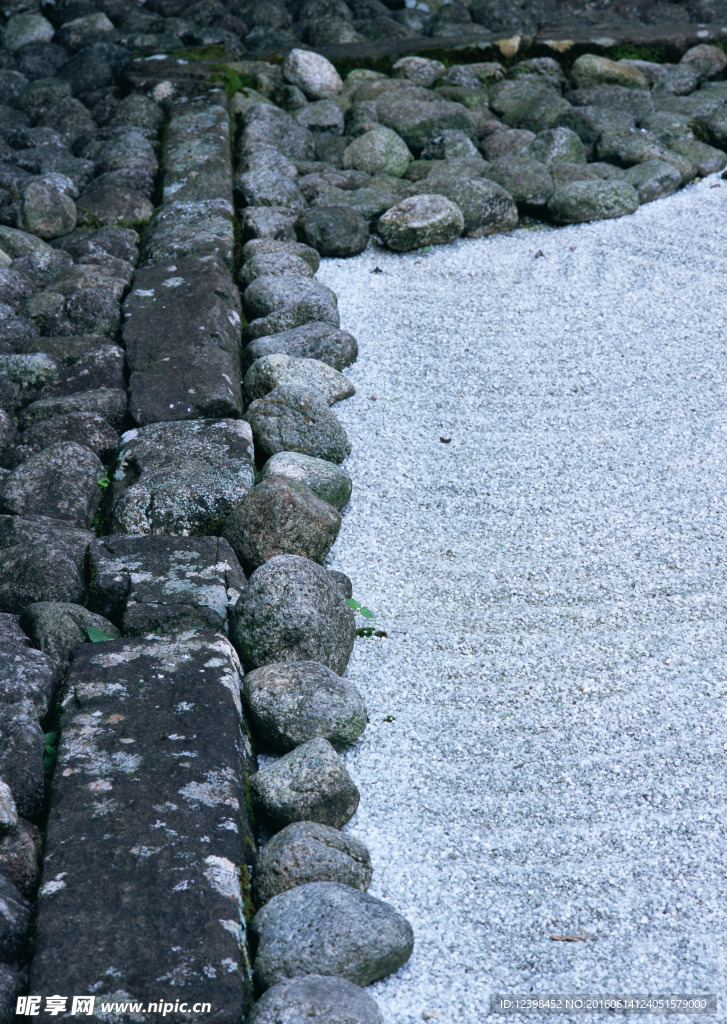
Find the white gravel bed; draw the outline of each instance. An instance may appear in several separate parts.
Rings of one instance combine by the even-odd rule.
[[[727,1021],[727,549],[727,183],[714,176],[622,219],[558,229],[525,230],[402,256],[371,248],[354,260],[324,260],[317,278],[337,291],[344,326],[358,337],[361,357],[346,373],[358,388],[356,397],[335,407],[351,438],[354,493],[329,564],[352,576],[355,597],[373,610],[386,638],[359,639],[347,674],[367,700],[371,726],[344,758],[363,795],[360,809],[347,829],[369,845],[375,868],[371,893],[391,902],[412,921],[416,938],[414,957],[396,975],[371,987],[387,1023],[479,1024],[487,1018],[490,993],[717,993],[722,999],[718,1016],[667,1019]],[[537,1014],[490,1020],[583,1022],[601,1017]]]

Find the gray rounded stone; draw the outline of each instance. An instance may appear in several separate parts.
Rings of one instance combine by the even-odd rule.
[[[10,880],[24,896],[32,899],[35,894],[41,871],[42,836],[38,827],[19,817],[17,828],[0,839],[0,873]],[[2,992],[2,981],[0,977],[0,992]],[[4,1020],[0,1012],[0,1021]]]
[[[429,94],[426,99],[410,98],[414,90],[407,90],[407,94],[389,93],[377,102],[377,113],[379,122],[395,131],[415,155],[419,154],[422,148],[445,130],[461,130],[469,134],[474,133],[474,121],[467,108],[460,104],[432,98],[434,94]]]
[[[75,412],[40,420],[29,427],[16,437],[15,444],[7,451],[6,464],[9,468],[13,468],[31,456],[56,443],[74,441],[81,443],[95,453],[103,461],[109,461],[119,444],[119,435],[104,418],[96,413]]]
[[[299,385],[280,384],[263,397],[252,402],[245,413],[252,430],[256,448],[266,459],[280,451],[296,451],[340,464],[350,453],[350,445],[344,429],[329,408],[325,398],[317,391]]]
[[[107,619],[86,609],[81,605],[63,602],[37,602],[27,606],[21,614],[21,625],[36,647],[56,661],[66,663],[73,648],[89,641],[88,628],[91,627],[115,638],[122,636],[119,630]]]
[[[312,132],[329,132],[336,135],[343,135],[344,123],[344,115],[338,104],[331,99],[324,99],[309,103],[294,111],[293,117],[300,124]]]
[[[289,275],[305,277],[312,277],[315,271],[306,261],[299,256],[292,253],[279,252],[277,253],[262,253],[249,257],[242,265],[239,276],[240,283],[245,288],[260,276],[278,276]]]
[[[267,461],[260,472],[258,482],[274,475],[279,475],[296,482],[305,484],[311,491],[328,504],[340,510],[348,503],[352,489],[352,479],[346,471],[334,463],[295,452],[282,451],[276,454]]]
[[[43,762],[45,746],[44,733],[34,716],[20,704],[5,710],[0,719],[0,775],[10,787],[16,804],[19,816],[27,819],[36,820],[42,815],[45,805],[45,786]]]
[[[314,737],[251,776],[250,783],[254,801],[265,819],[277,830],[296,821],[313,821],[339,828],[348,822],[357,810],[360,794],[332,745],[322,737]]]
[[[96,389],[56,398],[39,399],[24,408],[19,418],[20,426],[24,429],[53,417],[69,415],[75,413],[95,414],[106,420],[113,427],[120,428],[126,417],[128,399],[125,391],[114,389]]]
[[[31,920],[31,908],[28,901],[8,879],[0,874],[0,961],[10,963],[17,961],[26,944]]]
[[[273,557],[285,554],[299,555],[319,563],[323,561],[333,545],[340,529],[341,517],[337,510],[319,498],[303,484],[294,482],[282,476],[269,476],[250,491],[226,519],[223,534],[235,552],[246,572],[250,573]]]
[[[358,691],[321,663],[312,661],[272,663],[245,675],[243,694],[253,730],[263,746],[277,752],[286,752],[316,736],[323,736],[338,750],[354,741],[364,731],[367,721],[366,707]]]
[[[248,1024],[383,1024],[383,1019],[374,1000],[358,986],[342,978],[310,975],[279,982],[265,992],[254,1006],[248,1018]]]
[[[488,161],[493,161],[505,156],[510,156],[525,149],[536,137],[535,133],[525,129],[509,129],[504,128],[496,131],[486,137],[481,144],[482,152]]]
[[[501,158],[489,164],[484,172],[485,176],[501,185],[513,198],[517,203],[532,207],[538,207],[546,205],[555,188],[551,173],[545,165],[524,151],[513,156]]]
[[[553,127],[564,113],[570,109],[570,103],[560,95],[560,87],[540,76],[527,76],[521,78],[507,79],[493,86],[490,90],[490,107],[509,127],[524,129],[536,132]]]
[[[255,360],[272,353],[282,353],[301,358],[312,358],[319,359],[338,370],[342,370],[355,361],[358,355],[358,346],[356,340],[349,332],[333,328],[331,325],[319,322],[302,324],[298,327],[254,340],[244,349],[242,359],[243,369],[247,369]]]
[[[77,221],[77,210],[73,199],[55,182],[43,179],[30,181],[24,190],[21,214],[23,229],[44,239],[52,239],[69,233],[75,229]]]
[[[58,377],[60,368],[57,362],[44,353],[37,353],[6,355],[0,356],[0,376],[4,382],[10,382],[17,386],[17,393],[20,404],[26,404],[32,400],[40,389]]]
[[[252,892],[255,905],[259,908],[280,893],[307,883],[325,881],[345,884],[361,891],[367,891],[373,872],[369,852],[361,841],[327,825],[306,821],[292,823],[270,839],[259,853],[254,870]]]
[[[371,129],[354,139],[343,154],[343,167],[347,169],[356,169],[373,175],[383,173],[398,177],[404,174],[413,157],[407,145],[395,131],[382,125]]]
[[[91,450],[73,441],[52,445],[29,457],[7,477],[0,492],[0,512],[22,515],[49,515],[78,527],[90,528],[102,496],[98,481],[104,473],[104,465]]]
[[[54,708],[61,674],[59,665],[49,656],[35,648],[11,641],[0,641],[0,661],[3,665],[3,684],[0,693],[0,707],[5,711],[11,705],[17,710],[25,710],[39,721],[43,720]]]
[[[249,318],[264,317],[279,310],[301,302],[307,302],[311,307],[311,312],[315,312],[319,306],[326,311],[335,311],[337,307],[336,295],[330,289],[314,280],[301,280],[299,275],[265,275],[255,279],[245,291],[243,297],[246,313]],[[327,318],[314,316],[314,320]]]
[[[431,88],[437,80],[445,74],[447,68],[441,61],[413,56],[400,58],[391,66],[395,78],[405,78],[417,85],[427,88]]]
[[[30,295],[33,289],[27,277],[13,268],[0,266],[0,303],[9,306],[17,313],[23,299]]]
[[[586,222],[596,220],[615,218],[635,212],[639,205],[639,198],[634,188],[626,182],[618,181],[576,181],[562,186],[555,190],[548,204],[548,213],[555,222],[561,224]]]
[[[247,206],[284,208],[292,211],[302,209],[305,205],[305,199],[294,181],[273,168],[255,167],[235,177],[235,190]]]
[[[356,633],[355,618],[338,584],[323,567],[307,559],[292,555],[281,555],[271,559],[253,573],[232,610],[230,630],[231,638],[246,666],[254,668],[280,661],[319,661],[340,675],[344,672],[352,652]]]
[[[369,234],[367,220],[356,210],[348,207],[331,205],[312,207],[302,212],[296,222],[296,231],[303,241],[315,249],[324,257],[348,257],[360,254],[368,246]]]
[[[558,127],[540,132],[536,137],[522,152],[543,164],[550,169],[560,163],[586,164],[586,156],[584,146],[576,132],[566,127]]]
[[[624,180],[635,189],[639,200],[642,204],[671,194],[681,187],[681,174],[673,165],[658,159],[644,161],[624,171]]]
[[[0,1024],[13,1024],[17,1019],[16,1012],[16,1005],[17,999],[25,988],[24,972],[17,968],[8,966],[0,963]]]
[[[294,255],[307,262],[314,274],[318,270],[320,263],[320,257],[317,251],[309,246],[299,242],[274,239],[270,238],[255,238],[245,243],[242,250],[243,263],[254,257],[271,256],[285,254]]]
[[[244,331],[248,340],[290,329],[312,321],[321,321],[338,327],[340,323],[336,295],[331,289],[313,279],[308,279],[295,275],[266,275],[257,278],[244,290],[243,303],[246,315],[252,322]]]
[[[464,219],[464,234],[468,237],[483,237],[488,235],[513,229],[518,224],[518,212],[516,203],[512,197],[503,187],[491,181],[454,172],[449,181],[437,181],[432,185],[428,178],[421,186],[423,190],[443,195],[457,205]]]
[[[240,218],[243,239],[256,240],[260,239],[273,240],[295,240],[295,232],[293,226],[297,214],[295,210],[280,206],[271,207],[250,207],[241,211]]]
[[[296,358],[280,352],[262,357],[254,362],[245,375],[244,382],[245,398],[248,403],[263,397],[280,384],[290,384],[302,386],[320,392],[329,406],[354,395],[356,390],[349,380],[339,372],[321,360],[306,358]]]
[[[34,43],[47,43],[51,41],[54,35],[54,28],[50,21],[38,13],[28,11],[16,14],[9,18],[3,33],[3,46],[12,52],[16,51],[27,45]]]
[[[449,242],[460,236],[464,229],[464,218],[458,206],[444,196],[431,194],[409,197],[390,209],[379,219],[377,230],[387,247],[396,251],[406,251],[429,245]]]
[[[384,902],[348,886],[330,882],[312,882],[277,895],[255,915],[251,927],[259,941],[254,966],[254,978],[259,988],[266,989],[284,979],[313,973],[342,977],[360,986],[368,985],[399,969],[408,959],[413,949],[413,931],[405,918]]]
[[[604,57],[592,54],[585,54],[576,59],[571,70],[571,78],[576,88],[587,88],[605,85],[612,85],[635,89],[648,89],[647,79],[639,69],[625,62],[617,62]]]
[[[722,49],[714,45],[706,44],[700,44],[690,48],[682,57],[680,63],[688,66],[696,70],[701,80],[716,78],[720,78],[727,68],[727,56]]]
[[[455,160],[468,159],[483,162],[482,158],[466,132],[459,130],[452,130],[446,129],[428,143],[421,151],[420,159],[427,160]]]
[[[306,50],[292,49],[281,66],[284,80],[290,84],[298,87],[310,100],[319,100],[333,97],[343,89],[343,82],[334,66],[323,56]]]
[[[7,783],[0,779],[0,836],[4,836],[16,830],[18,826],[18,814],[11,790]]]

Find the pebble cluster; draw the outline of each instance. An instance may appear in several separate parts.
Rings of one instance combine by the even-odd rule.
[[[592,53],[577,57],[567,75],[554,58],[542,57],[517,62],[508,70],[497,62],[451,65],[421,57],[403,57],[394,63],[391,74],[356,68],[343,81],[325,57],[298,49],[291,52],[281,67],[262,63],[253,77],[255,86],[234,98],[240,121],[236,190],[245,207],[242,220],[245,230],[308,243],[324,256],[343,257],[363,252],[372,233],[391,250],[401,251],[512,230],[523,217],[532,216],[561,224],[612,218],[635,212],[640,204],[668,195],[695,178],[723,169],[727,161],[727,84],[724,80],[727,57],[718,46],[700,44],[687,51],[677,65],[632,59],[615,61]]]
[[[225,66],[191,57],[182,47],[224,46],[232,59],[278,40],[318,42],[322,23],[372,39],[392,24],[438,33],[490,16],[496,5],[452,4],[436,15],[376,3],[288,6],[155,0],[138,9],[118,1],[2,5],[0,129],[0,644],[3,661],[0,718],[0,1024],[14,1019],[17,996],[74,990],[114,999],[158,999],[160,977],[172,978],[173,996],[206,997],[236,1020],[248,1008],[253,1024],[292,1023],[304,1012],[333,1024],[376,1024],[382,1017],[363,987],[398,969],[412,953],[413,931],[401,914],[366,893],[373,868],[365,846],[340,830],[355,814],[360,794],[337,754],[366,728],[366,707],[344,675],[356,636],[351,580],[324,567],[353,485],[343,466],[351,445],[331,407],[354,393],[343,371],[357,358],[357,340],[340,326],[336,295],[314,278],[322,256],[353,256],[367,248],[372,232],[394,252],[510,230],[531,213],[562,223],[619,216],[727,163],[727,59],[718,47],[697,45],[675,66],[583,55],[566,74],[552,58],[463,65],[405,56],[386,73],[359,69],[342,78],[326,57],[294,46],[281,64],[240,60]],[[252,816],[273,836],[258,852]],[[279,756],[258,771],[254,749]],[[121,894],[132,893],[133,926]],[[151,941],[160,920],[167,940]]]

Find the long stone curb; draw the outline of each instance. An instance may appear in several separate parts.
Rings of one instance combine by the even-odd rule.
[[[477,36],[450,36],[440,37],[420,36],[359,44],[355,43],[316,47],[316,51],[337,64],[385,69],[402,57],[411,56],[439,59],[444,55],[453,63],[470,63],[497,60],[522,60],[540,56],[575,57],[584,53],[597,53],[607,57],[619,47],[641,47],[661,50],[664,58],[678,58],[691,47],[703,44],[715,44],[727,39],[727,26],[717,23],[683,23],[654,26],[609,26],[597,29],[585,28],[574,23],[571,28],[542,31],[534,34],[526,32],[492,33],[483,32]],[[260,60],[270,59],[273,55],[265,50],[249,55]]]
[[[240,705],[241,666],[234,650],[224,636],[180,629],[201,622],[226,626],[226,609],[238,596],[245,579],[230,548],[217,538],[174,538],[174,533],[211,532],[252,483],[252,437],[239,419],[197,419],[201,416],[239,415],[239,299],[224,261],[232,258],[233,238],[227,121],[213,95],[203,108],[173,112],[166,138],[164,188],[173,198],[155,216],[145,236],[146,265],[137,272],[125,311],[132,417],[141,426],[124,434],[119,467],[109,488],[106,518],[115,535],[93,544],[89,559],[89,601],[141,637],[81,647],[73,655],[65,685],[30,980],[30,995],[69,992],[95,996],[97,1019],[103,1019],[102,1001],[152,1003],[173,1020],[240,1018],[252,997],[246,935],[246,904],[254,849],[247,778],[254,764]],[[167,477],[181,446],[188,459],[211,432],[235,461],[201,516],[194,517],[194,497],[215,486],[200,472],[194,489],[178,478],[165,503],[158,477]],[[213,159],[184,153],[188,131],[214,130]],[[175,300],[184,284],[173,261],[179,251],[182,270],[192,277],[201,269],[202,278],[174,321]],[[196,252],[194,201],[203,189],[222,216],[206,216]],[[196,334],[170,337],[169,322],[178,329],[194,317]],[[156,290],[165,313],[159,318],[143,304]],[[117,1020],[137,1019],[129,1008],[112,1015]],[[220,351],[226,360],[219,368],[211,357]],[[136,488],[126,479],[132,461]],[[180,365],[177,349],[190,345]],[[152,444],[144,446],[144,431],[152,432]],[[200,397],[189,400],[186,384]]]
[[[228,269],[235,261],[230,156],[224,97],[218,91],[172,108],[164,146],[163,201],[145,232],[141,264],[125,302],[123,331],[130,389],[129,416],[138,425],[124,433],[100,519],[113,533],[90,543],[79,536],[78,588],[31,595],[88,601],[101,637],[114,635],[116,622],[139,639],[109,639],[71,651],[57,732],[59,736],[29,985],[30,997],[64,993],[95,995],[97,1013],[102,1002],[154,1001],[172,1019],[237,1020],[251,1000],[251,969],[247,958],[248,874],[254,854],[247,777],[255,764],[240,714],[241,665],[231,645],[219,635],[178,631],[199,621],[228,630],[228,614],[246,583],[233,552],[221,538],[184,536],[215,533],[253,483],[252,438],[241,416],[240,301]],[[360,984],[395,969],[412,946],[402,919],[403,939]],[[369,914],[377,901],[335,905],[332,927],[348,914]],[[58,673],[49,664],[47,689],[58,687]],[[129,1007],[112,1014],[117,1020],[136,1019]],[[320,812],[327,820],[329,801],[323,796]],[[195,999],[193,1014],[179,1006]],[[47,698],[41,710],[47,718],[52,704]],[[341,580],[330,584],[340,596]],[[46,1004],[40,1019],[52,1017]]]

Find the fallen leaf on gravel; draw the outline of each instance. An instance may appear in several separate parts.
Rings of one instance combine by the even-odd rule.
[[[448,438],[440,437],[440,442],[446,444],[447,444],[451,443],[452,437]]]
[[[573,935],[551,935],[549,936],[552,941],[573,942],[586,941],[594,938],[587,933],[583,932]]]

